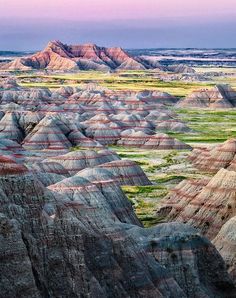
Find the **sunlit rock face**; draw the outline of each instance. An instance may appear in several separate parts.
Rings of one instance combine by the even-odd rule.
[[[222,168],[226,168],[233,171],[236,171],[236,139],[235,138],[231,139],[230,139],[223,143],[219,145],[217,145],[212,148],[202,148],[194,149],[188,158],[194,166],[200,170],[208,172],[212,172],[215,173]]]
[[[41,69],[56,70],[88,70],[107,71],[116,69],[127,70],[143,70],[150,66],[144,64],[140,59],[131,56],[121,48],[109,48],[99,47],[95,44],[73,45],[69,45],[64,44],[59,41],[51,41],[44,50],[26,58],[19,58],[3,66],[4,69],[13,70],[15,69],[20,70]]]

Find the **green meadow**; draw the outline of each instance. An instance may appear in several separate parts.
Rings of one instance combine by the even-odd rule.
[[[112,146],[111,149],[115,150],[123,159],[128,159],[137,162],[142,168],[150,180],[154,184],[147,186],[123,186],[122,188],[133,205],[137,215],[146,227],[148,227],[164,221],[164,218],[161,218],[156,215],[156,211],[160,205],[162,200],[166,197],[170,190],[174,188],[178,183],[187,178],[197,178],[202,176],[198,171],[191,166],[186,159],[190,151],[186,150],[147,150],[131,148],[127,149],[123,147],[116,147]]]
[[[115,73],[89,72],[82,71],[79,73],[73,74],[54,74],[48,75],[40,74],[40,75],[32,73],[28,74],[18,74],[18,78],[20,81],[22,86],[29,87],[37,87],[58,88],[63,85],[66,86],[80,86],[87,83],[93,83],[115,90],[126,90],[139,91],[148,89],[151,90],[158,90],[169,93],[178,97],[182,97],[187,95],[197,88],[205,87],[209,87],[213,85],[213,83],[196,82],[188,82],[174,81],[166,82],[155,77],[155,72],[149,71],[132,72],[128,71],[124,73]]]
[[[171,135],[183,141],[192,145],[196,145],[199,143],[219,143],[224,141],[230,138],[236,137],[236,110],[210,110],[188,109],[176,109],[175,111],[180,119],[187,123],[188,126],[192,128],[193,132],[183,133],[185,134],[175,133],[168,133]]]

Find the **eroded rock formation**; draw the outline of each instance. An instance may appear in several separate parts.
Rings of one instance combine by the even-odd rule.
[[[215,173],[222,168],[229,168],[227,169],[236,171],[236,139],[230,139],[223,143],[224,144],[217,145],[212,148],[202,148],[194,149],[190,155],[188,159],[193,163],[195,167],[203,171],[211,172]]]
[[[228,270],[228,271],[235,283],[236,279],[236,237],[235,233],[236,223],[236,217],[234,216],[228,221],[223,225],[220,231],[217,235],[213,241],[213,243],[216,247],[222,256],[224,260],[226,263]]]
[[[132,209],[131,205],[108,170],[85,170],[84,176],[74,176],[45,188],[33,173],[17,175],[0,176],[1,203],[0,212],[0,268],[1,278],[0,289],[1,297],[114,297],[235,297],[236,291],[232,282],[227,273],[222,259],[212,244],[206,239],[200,236],[194,229],[178,223],[160,225],[154,228],[146,229],[142,228]]]
[[[236,260],[235,251],[236,243],[235,239],[236,197],[235,145],[235,139],[231,139],[220,145],[218,145],[211,149],[200,149],[194,150],[190,157],[195,166],[204,171],[216,173],[213,177],[209,177],[204,179],[195,179],[185,180],[175,187],[168,196],[164,199],[163,204],[158,210],[158,214],[165,217],[169,221],[176,221],[189,224],[197,228],[212,241],[221,254],[227,264],[228,270],[235,283],[236,273]]]
[[[236,106],[236,91],[228,85],[216,85],[214,88],[210,89],[205,89],[195,90],[191,95],[177,103],[177,107],[181,107],[183,108],[188,107],[197,108],[206,108],[219,109],[232,108]]]
[[[131,56],[121,48],[111,48],[99,47],[95,44],[73,45],[68,45],[64,44],[59,41],[50,41],[44,50],[31,56],[17,59],[9,63],[3,65],[2,68],[10,70],[24,70],[37,69],[60,70],[94,70],[105,71],[117,69],[141,70],[147,67],[140,59]]]
[[[192,130],[186,124],[178,119],[176,114],[169,109],[169,105],[173,105],[177,99],[169,94],[155,91],[132,92],[128,91],[118,92],[90,85],[81,88],[63,87],[52,91],[48,89],[32,89],[19,87],[11,80],[4,80],[0,92],[0,138],[7,138],[22,145],[26,150],[50,150],[66,152],[72,147],[76,146],[86,148],[102,148],[107,145],[121,145],[154,149],[191,149],[189,146],[164,133],[171,132],[184,132]]]
[[[166,214],[170,220],[175,220],[193,225],[198,228],[211,239],[215,237],[221,228],[231,217],[235,216],[235,211],[236,203],[235,199],[236,193],[236,172],[223,169],[221,169],[213,178],[181,182],[171,193],[163,207],[158,211],[162,214]]]

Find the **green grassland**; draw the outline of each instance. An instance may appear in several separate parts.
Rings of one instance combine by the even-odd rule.
[[[133,205],[134,208],[138,217],[146,227],[149,227],[156,224],[163,222],[164,218],[157,217],[155,213],[156,207],[163,197],[167,195],[168,191],[166,188],[158,185],[153,185],[151,186],[123,186],[122,188]]]
[[[122,159],[129,159],[137,162],[142,168],[153,184],[154,185],[142,186],[127,186],[121,187],[127,196],[132,203],[137,215],[146,227],[162,222],[166,219],[157,216],[156,211],[167,194],[172,189],[182,180],[188,178],[198,178],[203,176],[203,174],[199,174],[197,170],[190,165],[186,158],[189,154],[189,150],[153,150],[133,149],[129,148],[128,150],[123,147],[114,147],[111,148],[116,151]]]
[[[18,74],[17,77],[20,81],[22,86],[29,87],[37,87],[58,88],[62,86],[80,86],[86,83],[95,83],[101,86],[113,89],[114,90],[127,90],[138,91],[147,89],[152,90],[158,90],[169,93],[175,96],[182,97],[187,95],[197,88],[214,86],[214,83],[196,82],[189,82],[175,81],[165,82],[155,77],[155,72],[147,71],[131,72],[131,71],[116,73],[105,73],[93,71],[94,72],[86,71],[88,72],[82,71],[75,74],[54,74],[46,75],[40,74],[40,75],[32,73],[30,74]]]
[[[229,83],[234,87],[236,87],[236,73],[235,68],[227,68],[204,67],[195,69],[198,73],[219,72],[223,75],[214,77],[211,81],[203,82],[195,81],[197,82],[174,81],[169,81],[168,78],[172,74],[167,72],[163,72],[156,70],[128,71],[123,71],[112,73],[107,73],[96,71],[81,71],[77,73],[64,73],[60,74],[44,72],[43,71],[39,73],[33,71],[29,72],[15,72],[16,77],[21,81],[21,85],[27,87],[40,87],[57,88],[63,85],[66,86],[80,86],[86,83],[95,83],[101,86],[113,89],[114,90],[129,90],[138,91],[146,89],[153,90],[158,90],[169,93],[178,97],[183,97],[188,95],[194,90],[198,88],[204,87],[204,88],[213,86],[217,83]],[[161,74],[164,80],[160,80],[157,76]],[[223,74],[225,73],[229,74],[226,76]]]
[[[236,137],[236,110],[216,110],[182,109],[177,109],[175,111],[180,119],[187,123],[187,125],[193,129],[193,133],[171,133],[169,134],[183,141],[192,145],[200,143],[219,143],[224,141],[230,138]]]

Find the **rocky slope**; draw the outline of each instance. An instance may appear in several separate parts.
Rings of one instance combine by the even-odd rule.
[[[64,71],[93,70],[98,71],[131,70],[135,70],[156,69],[164,71],[169,71],[174,73],[189,74],[193,74],[195,73],[194,69],[185,65],[178,64],[180,65],[163,66],[157,61],[155,57],[141,56],[135,56],[119,47],[108,48],[100,47],[95,44],[86,44],[68,45],[56,40],[48,43],[45,49],[30,56],[16,59],[10,62],[0,63],[0,69],[9,70],[9,71],[16,70],[26,71],[31,70],[38,70],[45,69],[51,71]]]
[[[171,65],[167,67],[167,70],[171,71],[175,73],[190,74],[195,74],[196,72],[193,68],[187,65],[179,64],[180,65],[176,64],[178,65]]]
[[[158,214],[165,217],[169,221],[176,221],[189,224],[200,230],[205,235],[212,240],[216,247],[219,251],[227,264],[228,270],[235,283],[236,279],[236,260],[235,249],[236,243],[235,232],[236,204],[235,200],[236,194],[236,179],[235,156],[236,152],[235,139],[231,139],[222,144],[215,146],[211,149],[195,149],[189,158],[199,170],[215,173],[213,177],[209,176],[204,179],[195,179],[185,180],[175,187],[167,197],[163,201],[163,205],[158,209]]]
[[[233,217],[223,225],[220,231],[217,235],[213,241],[213,243],[216,247],[222,256],[227,265],[228,271],[230,274],[235,283],[236,279],[236,241],[235,233],[236,223],[236,217]]]
[[[210,89],[205,89],[195,90],[191,95],[177,103],[177,107],[186,108],[188,107],[193,108],[202,108],[223,109],[232,108],[236,107],[236,91],[228,85],[216,85],[214,88]]]
[[[137,58],[131,56],[122,49],[120,48],[109,48],[99,47],[95,44],[75,45],[68,45],[64,44],[59,41],[50,41],[44,50],[26,58],[19,58],[9,63],[2,65],[2,68],[10,70],[21,70],[42,69],[67,71],[74,70],[92,70],[105,71],[118,69],[125,70],[125,69],[132,70],[141,70],[147,67],[142,61]]]
[[[205,238],[200,236],[196,230],[182,224],[163,224],[150,229],[142,228],[132,209],[131,205],[110,172],[104,169],[101,171],[87,170],[83,175],[70,177],[45,188],[33,173],[14,175],[10,172],[0,176],[1,204],[0,211],[0,268],[1,278],[0,289],[1,297],[116,297],[235,297],[236,290],[226,271],[224,262],[212,244]]]
[[[235,203],[236,187],[235,189],[236,181],[236,172],[223,169],[221,169],[213,178],[209,179],[189,181],[184,181],[175,188],[167,199],[167,201],[164,205],[163,209],[161,208],[159,212],[167,214],[169,219],[191,224],[199,229],[212,240],[215,237],[221,228],[231,217],[235,216]]]
[[[236,139],[230,139],[223,143],[224,144],[217,145],[212,148],[200,148],[194,149],[188,158],[193,164],[195,167],[203,171],[216,173],[216,172],[222,168],[227,168],[227,169],[236,171]]]

